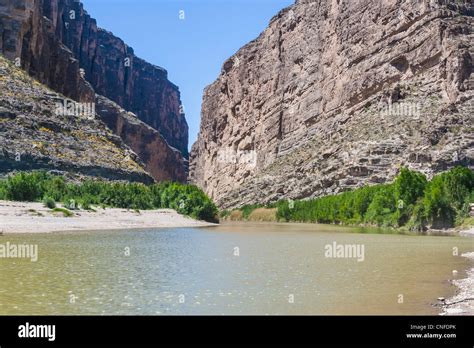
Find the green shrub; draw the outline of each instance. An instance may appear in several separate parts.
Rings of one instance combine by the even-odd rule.
[[[353,192],[353,219],[360,222],[362,221],[374,197],[377,192],[378,188],[376,185],[371,187],[367,186],[357,190]]]
[[[289,205],[289,201],[285,200],[283,201],[279,201],[277,204],[277,211],[276,216],[279,221],[282,221],[287,222],[292,220],[292,217]]]
[[[50,209],[52,209],[56,208],[56,203],[54,199],[48,196],[44,196],[43,201],[44,206]]]
[[[66,184],[63,177],[56,176],[51,178],[44,180],[43,189],[44,187],[44,195],[50,197],[55,201],[61,201],[66,192]]]
[[[394,193],[397,203],[401,202],[402,206],[407,206],[415,204],[418,199],[423,196],[427,184],[427,180],[424,174],[413,171],[411,171],[406,168],[401,168],[401,170],[393,184],[394,188]]]
[[[415,205],[413,209],[412,213],[406,225],[406,226],[408,230],[418,232],[422,232],[427,224],[427,218],[424,205],[423,199],[419,199]]]
[[[460,209],[465,201],[466,197],[471,197],[474,189],[474,172],[468,168],[462,167],[457,167],[449,171],[440,175],[443,179],[446,193],[450,202],[452,202],[453,207],[456,209]]]
[[[43,194],[42,180],[44,179],[44,174],[40,172],[30,174],[24,173],[20,173],[16,175],[8,177],[6,183],[6,197],[8,200],[23,201],[36,201],[42,198]]]
[[[0,200],[7,200],[7,188],[6,181],[0,181]]]
[[[365,217],[366,222],[380,226],[393,226],[396,219],[398,215],[394,215],[396,212],[396,203],[395,196],[394,192],[395,190],[393,185],[382,185],[380,191],[375,195],[366,212]]]
[[[229,216],[230,216],[231,211],[229,210],[223,210],[219,213],[219,217],[224,219],[228,217]]]
[[[442,228],[454,226],[454,221],[456,216],[456,212],[452,204],[449,199],[447,189],[445,185],[445,181],[443,176],[440,175],[433,178],[426,190],[424,198],[425,215],[426,215],[428,223],[435,228]]]

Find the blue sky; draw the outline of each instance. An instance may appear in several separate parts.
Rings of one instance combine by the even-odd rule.
[[[223,62],[232,55],[241,47],[258,36],[266,27],[270,19],[282,9],[292,4],[295,0],[82,0],[85,8],[92,17],[97,19],[98,25],[120,37],[130,46],[134,48],[136,55],[167,70],[170,81],[179,86],[187,120],[190,128],[190,147],[196,139],[199,128],[202,90],[216,79],[220,72]],[[185,20],[180,19],[180,11],[184,11]]]

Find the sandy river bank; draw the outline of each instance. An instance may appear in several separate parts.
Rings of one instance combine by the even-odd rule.
[[[66,218],[62,212],[55,212],[39,203],[0,201],[0,230],[3,234],[24,233],[46,233],[64,231],[100,230],[142,228],[177,227],[193,227],[214,226],[210,223],[196,220],[179,214],[175,211],[170,209],[139,211],[111,208],[95,208],[96,212],[82,210],[72,211],[73,216]]]

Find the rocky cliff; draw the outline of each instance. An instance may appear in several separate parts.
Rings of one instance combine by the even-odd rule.
[[[84,102],[96,102],[96,95],[106,97],[125,110],[132,112],[142,121],[134,124],[134,129],[138,126],[145,128],[133,134],[148,133],[147,137],[135,138],[130,134],[119,134],[131,148],[146,147],[154,154],[142,159],[148,169],[152,168],[153,175],[158,180],[164,179],[184,181],[187,174],[187,163],[188,127],[181,106],[179,89],[168,80],[166,70],[148,63],[134,55],[133,49],[112,34],[97,27],[96,21],[88,15],[79,1],[73,0],[0,0],[0,53],[20,66],[33,77],[60,93],[77,101]],[[170,162],[169,157],[175,157],[180,154],[177,159]],[[96,108],[100,116],[102,108]],[[103,117],[110,118],[110,112]],[[141,143],[145,138],[149,143]],[[150,126],[155,131],[150,133]]]
[[[121,138],[113,133],[92,113],[80,116],[56,112],[57,103],[73,102],[34,80],[23,71],[0,55],[0,176],[15,170],[30,170],[39,169],[73,173],[80,176],[96,176],[112,180],[125,180],[152,183],[153,179],[144,169],[140,159],[123,142]]]
[[[368,184],[390,181],[403,165],[430,175],[459,164],[472,167],[474,163],[474,134],[473,130],[474,96],[474,12],[472,1],[420,0],[299,0],[273,18],[265,31],[224,63],[220,77],[204,91],[200,133],[190,155],[190,180],[199,185],[223,207],[228,208],[250,203],[266,203],[288,198],[297,199],[326,195]]]
[[[96,101],[101,120],[116,134],[120,136],[127,145],[137,154],[140,159],[146,163],[145,168],[157,181],[165,181],[171,178],[177,181],[184,182],[187,180],[187,173],[182,170],[183,160],[182,153],[178,150],[168,146],[162,135],[155,129],[141,121],[135,114],[126,111],[115,103],[104,97],[98,95]]]

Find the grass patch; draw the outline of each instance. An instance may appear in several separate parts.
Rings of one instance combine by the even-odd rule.
[[[55,207],[57,208],[52,209],[52,212],[55,213],[62,213],[64,217],[72,217],[74,214],[69,210],[65,208]]]
[[[44,216],[43,214],[34,209],[28,209],[29,210],[27,210],[29,214],[30,212],[30,215],[37,216]]]
[[[222,210],[221,212],[220,210],[219,216],[220,218],[225,219],[229,217],[231,213],[231,211],[229,210]]]
[[[247,220],[251,214],[255,209],[263,207],[263,206],[259,204],[256,204],[252,205],[246,205],[239,209],[242,213],[242,218],[245,220]]]
[[[45,196],[43,199],[43,203],[46,208],[52,209],[56,208],[56,203],[53,198],[49,197],[50,196]]]
[[[235,210],[231,211],[228,217],[229,220],[234,221],[242,221],[243,219],[243,215],[242,211],[238,210]]]
[[[468,229],[474,227],[474,217],[472,216],[468,216],[470,217],[467,217],[458,225],[456,227],[461,230]]]
[[[255,208],[249,215],[247,220],[249,221],[264,222],[276,222],[277,220],[277,208]]]

